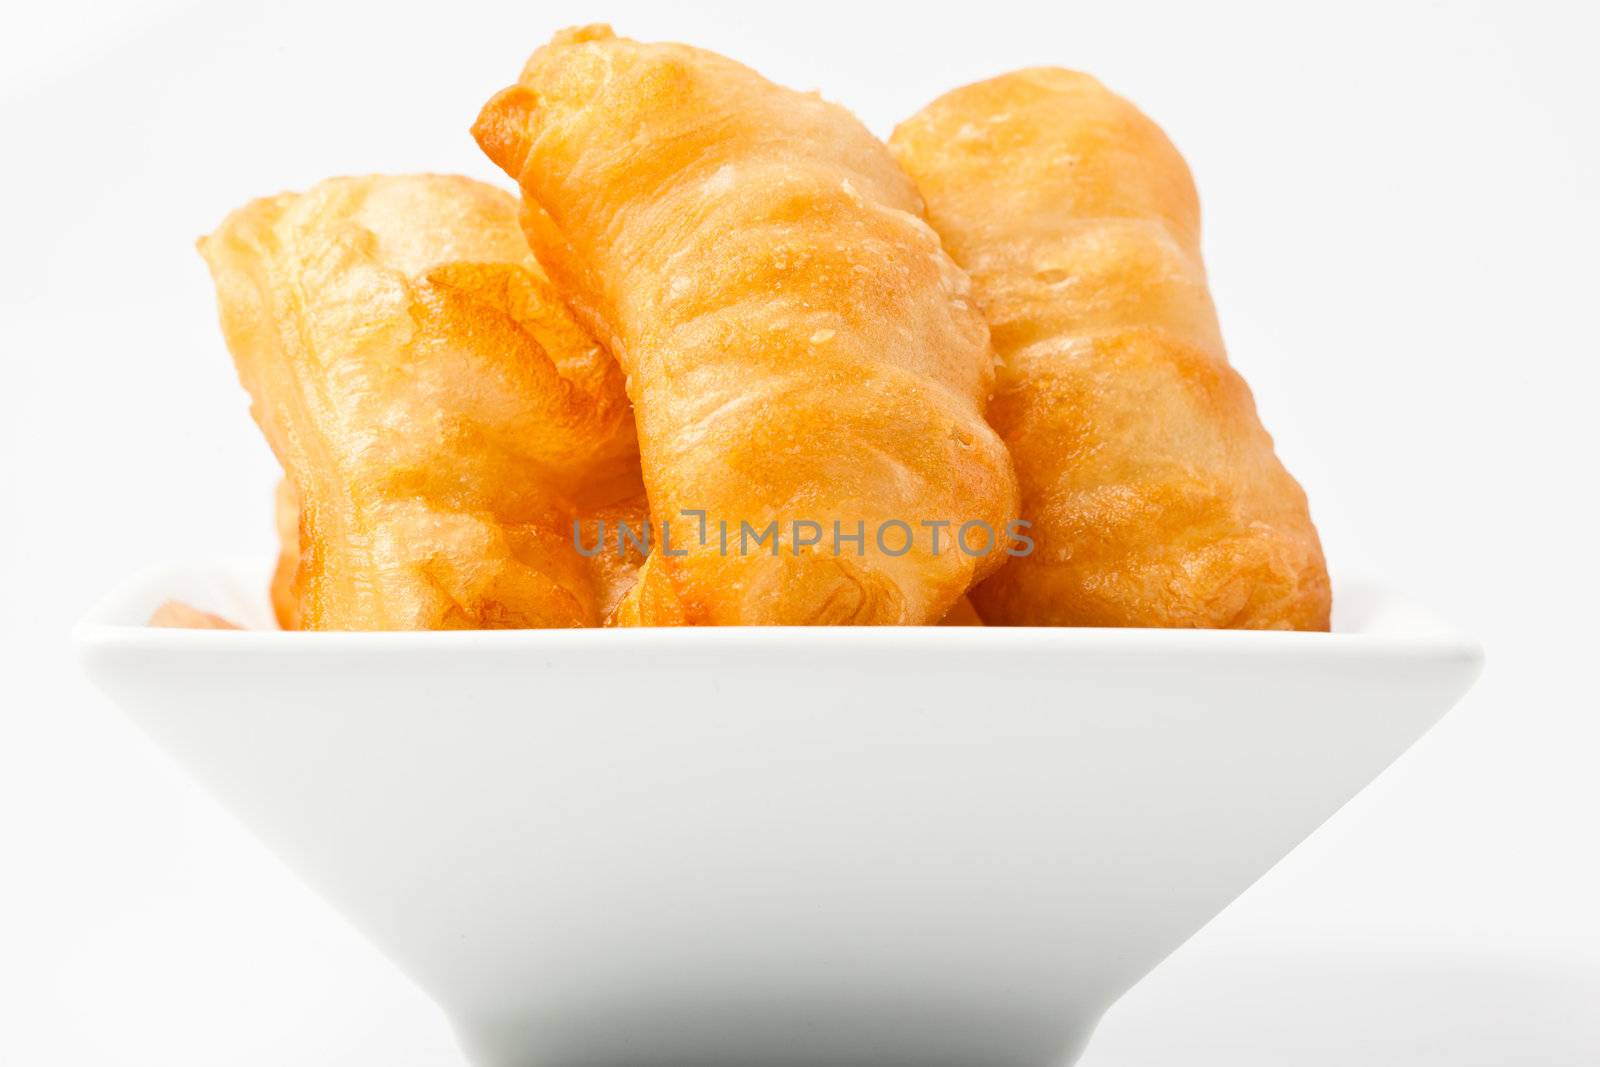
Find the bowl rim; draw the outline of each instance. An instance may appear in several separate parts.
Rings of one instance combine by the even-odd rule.
[[[80,652],[115,649],[201,652],[222,649],[260,654],[484,650],[572,651],[601,647],[751,651],[778,646],[818,653],[854,649],[1029,649],[1063,652],[1197,654],[1292,652],[1330,656],[1363,655],[1423,656],[1481,663],[1484,651],[1477,641],[1446,624],[1383,584],[1368,582],[1335,583],[1336,604],[1347,594],[1365,603],[1356,622],[1330,632],[1083,627],[787,626],[549,629],[429,631],[283,631],[275,629],[212,630],[151,627],[146,621],[156,604],[175,597],[174,588],[199,579],[233,581],[248,589],[258,575],[263,599],[269,566],[256,557],[220,556],[198,560],[157,563],[134,572],[101,597],[74,626],[71,639]]]

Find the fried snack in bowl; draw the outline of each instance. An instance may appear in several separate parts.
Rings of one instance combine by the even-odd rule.
[[[332,179],[305,193],[263,198],[235,212],[200,247],[216,283],[223,330],[260,426],[294,486],[297,556],[291,577],[275,580],[280,619],[306,629],[383,630],[586,626],[600,623],[606,598],[592,564],[572,549],[572,522],[591,509],[611,506],[640,492],[630,414],[620,375],[607,355],[572,319],[525,247],[514,196],[460,176],[417,175]],[[291,501],[279,498],[283,535]]]
[[[297,576],[302,553],[299,496],[292,481],[287,476],[279,481],[275,491],[274,506],[275,525],[280,548],[270,584],[270,601],[280,629],[295,630],[300,628],[299,592],[297,586]]]
[[[481,146],[523,189],[529,243],[579,315],[626,369],[637,418],[645,481],[657,534],[665,523],[672,548],[653,553],[617,620],[633,624],[901,624],[938,622],[970,586],[997,568],[1018,497],[1010,457],[981,414],[993,380],[993,354],[966,280],[927,226],[917,192],[883,145],[843,108],[779,86],[725,57],[683,45],[638,43],[591,26],[561,33],[530,58],[519,82],[487,103],[473,130]],[[928,523],[984,523],[997,542],[990,553],[936,552]],[[702,532],[720,523],[780,526],[772,551],[727,551]],[[799,521],[866,536],[864,544],[802,544]],[[913,531],[903,555],[884,550],[874,537],[887,523],[905,523]]]
[[[621,625],[617,614],[636,583],[647,560],[643,532],[650,523],[648,503],[641,489],[636,495],[606,507],[590,509],[580,521],[579,542],[592,552],[590,562],[600,596],[601,616],[607,626]],[[589,529],[593,529],[593,547],[586,544]],[[630,537],[624,531],[638,535]]]
[[[890,145],[925,197],[931,222],[954,257],[970,274],[1002,361],[998,391],[988,415],[1015,457],[1034,548],[975,589],[973,599],[989,624],[1328,629],[1330,602],[1328,574],[1303,491],[1278,460],[1244,380],[1228,365],[1200,255],[1199,209],[1194,186],[1181,156],[1153,122],[1087,75],[1056,69],[1024,70],[952,91],[897,128]]]
[[[969,597],[963,596],[938,624],[942,626],[983,626],[984,622],[978,614]]]

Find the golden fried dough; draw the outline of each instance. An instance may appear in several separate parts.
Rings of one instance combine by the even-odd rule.
[[[939,623],[943,626],[984,626],[983,622],[969,598],[964,595]]]
[[[969,284],[925,223],[918,194],[882,144],[841,107],[780,87],[724,57],[678,44],[640,44],[591,27],[564,32],[530,58],[519,83],[489,101],[473,131],[487,154],[522,186],[530,243],[577,313],[626,369],[637,416],[645,482],[657,531],[667,522],[671,545],[657,546],[616,621],[639,624],[931,623],[940,620],[971,584],[999,566],[1018,498],[1010,458],[981,413],[994,376],[985,322],[970,302]],[[994,532],[995,550],[973,555],[951,547],[951,527],[981,522]],[[778,523],[772,546],[722,548],[718,524],[760,532]],[[929,522],[950,524],[938,553]]]
[[[582,544],[592,550],[597,544],[600,550],[589,559],[599,591],[600,614],[606,625],[619,625],[616,613],[636,583],[647,558],[641,542],[632,537],[623,537],[620,532],[623,527],[641,538],[650,521],[647,501],[641,488],[634,496],[607,507],[591,509],[580,519]]]
[[[1331,596],[1322,553],[1301,489],[1277,460],[1244,381],[1227,363],[1199,252],[1199,204],[1182,157],[1152,121],[1088,76],[1054,68],[1020,71],[953,91],[897,129],[891,146],[926,198],[931,223],[956,261],[969,271],[1002,361],[997,395],[988,415],[1016,459],[1034,550],[976,588],[972,598],[989,624],[1327,629]]]
[[[631,423],[620,375],[605,352],[574,322],[530,256],[517,221],[517,200],[498,189],[456,176],[335,178],[306,193],[261,199],[232,214],[200,247],[216,282],[223,329],[256,418],[293,484],[299,557],[291,579],[275,581],[305,629],[419,629],[597,625],[607,604],[593,564],[573,549],[572,520],[640,492]]]
[[[299,592],[296,584],[301,556],[301,512],[298,494],[291,479],[285,477],[279,481],[274,499],[275,524],[280,548],[270,586],[270,594],[274,615],[281,630],[300,630]]]

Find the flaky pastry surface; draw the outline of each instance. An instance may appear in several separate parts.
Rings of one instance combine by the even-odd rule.
[[[597,625],[608,606],[604,580],[572,546],[572,520],[640,493],[631,423],[620,376],[606,353],[572,319],[525,247],[515,197],[490,186],[451,175],[331,179],[308,192],[261,199],[237,211],[199,245],[215,279],[223,330],[258,422],[293,484],[279,499],[281,533],[289,538],[287,509],[297,507],[298,560],[280,565],[273,603],[282,624],[311,629],[411,629]]]
[[[997,396],[988,413],[1015,457],[1035,550],[1010,562],[973,592],[979,612],[991,624],[1327,629],[1330,600],[1327,572],[1303,491],[1276,458],[1246,384],[1227,362],[1201,261],[1198,201],[1185,161],[1153,122],[1088,76],[1055,68],[1011,73],[946,94],[896,130],[890,145],[925,197],[932,224],[957,262],[970,273],[1002,363]]]
[[[279,481],[274,493],[274,519],[279,551],[270,583],[269,592],[274,615],[281,630],[300,630],[300,600],[297,588],[297,575],[302,554],[301,531],[301,507],[298,493],[292,480],[286,476]]]
[[[646,488],[654,521],[669,523],[675,556],[655,551],[617,621],[634,624],[933,623],[942,618],[973,581],[995,570],[1005,555],[974,556],[931,546],[936,533],[918,523],[980,521],[1000,534],[1018,506],[1010,458],[981,413],[994,379],[985,322],[970,301],[969,284],[924,221],[920,197],[881,143],[842,108],[774,84],[729,59],[680,44],[640,44],[591,27],[560,34],[530,59],[519,82],[488,103],[473,130],[483,148],[523,188],[529,242],[583,320],[623,364],[636,412]],[[699,540],[702,519],[684,511],[702,511],[709,526],[780,523],[780,551],[732,552]],[[864,552],[790,544],[793,519],[868,531]],[[881,551],[873,534],[891,519],[911,525],[915,541],[904,555]]]

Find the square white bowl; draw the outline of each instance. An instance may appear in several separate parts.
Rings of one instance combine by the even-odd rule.
[[[76,636],[88,675],[245,823],[445,1007],[472,1059],[488,1067],[839,1067],[843,1065],[1045,1067],[1075,1060],[1103,1011],[1412,744],[1471,686],[1482,651],[1387,593],[1341,589],[1335,634],[1083,629],[741,629],[312,634],[149,629],[143,620],[169,596],[265,625],[260,566],[209,564],[148,570],[110,596],[81,622]]]

